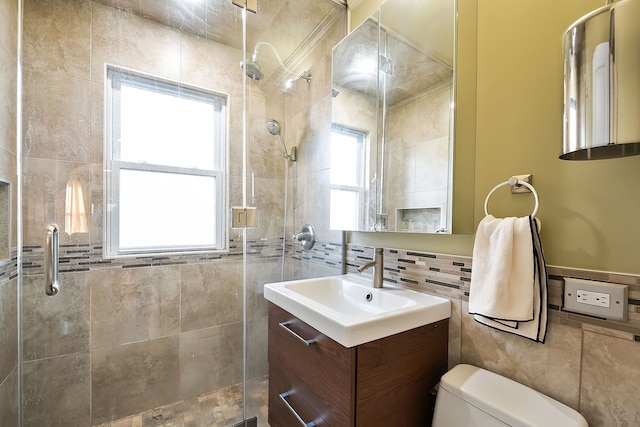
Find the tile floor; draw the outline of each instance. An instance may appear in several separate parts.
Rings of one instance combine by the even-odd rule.
[[[230,427],[242,420],[242,386],[238,384],[196,397],[171,404],[107,423],[97,425],[93,427]],[[247,386],[247,400],[248,406],[247,417],[257,416],[258,422],[258,427],[268,427],[267,414],[268,379],[264,379],[251,381]]]

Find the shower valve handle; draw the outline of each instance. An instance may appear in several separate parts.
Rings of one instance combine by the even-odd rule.
[[[315,232],[313,228],[310,224],[305,224],[302,228],[301,232],[293,235],[292,237],[294,241],[299,241],[302,245],[303,250],[310,250],[314,246],[316,238],[315,237]]]

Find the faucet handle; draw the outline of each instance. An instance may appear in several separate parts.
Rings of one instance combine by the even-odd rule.
[[[382,288],[384,279],[384,262],[383,258],[384,248],[374,248],[374,258],[373,260],[362,265],[357,269],[360,273],[369,268],[374,267],[373,282],[374,288]]]

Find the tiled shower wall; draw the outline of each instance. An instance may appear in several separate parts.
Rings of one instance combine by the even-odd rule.
[[[232,254],[214,259],[191,257],[165,257],[106,261],[102,259],[102,175],[104,63],[109,63],[229,94],[231,108],[241,106],[241,77],[238,68],[241,52],[90,1],[24,1],[24,133],[25,147],[23,296],[24,374],[24,425],[91,425],[125,416],[240,382],[242,378],[242,254],[238,247],[238,233],[232,233]],[[47,298],[42,289],[42,229],[50,221],[63,225],[65,184],[70,177],[81,179],[93,206],[89,233],[70,235],[61,228],[61,294]],[[256,292],[250,294],[249,337],[259,342],[261,335],[252,336],[252,325],[261,325],[266,315]],[[266,245],[265,256],[260,260],[265,282],[277,276],[277,259],[270,259],[269,245],[282,245],[276,237]],[[237,114],[230,115],[230,158],[237,158],[241,126]],[[266,375],[266,360],[261,353],[248,361],[252,376]],[[266,167],[257,177],[258,186],[276,178]],[[239,170],[234,169],[229,178],[232,184],[238,181]],[[260,283],[249,277],[249,289],[257,289]],[[236,192],[230,198],[233,204],[240,204]],[[215,60],[221,67],[206,67]],[[270,196],[281,196],[275,190]]]
[[[16,260],[15,251],[12,251],[10,260],[0,261],[0,391],[0,425],[13,426],[18,424],[18,375],[17,368],[18,360],[17,281]]]
[[[386,148],[385,159],[386,163],[384,192],[388,213],[389,230],[425,232],[433,232],[446,227],[449,202],[449,174],[451,110],[452,89],[450,84],[441,84],[399,105],[395,105],[388,111]],[[432,216],[425,215],[426,208],[431,208],[440,213]],[[398,215],[398,209],[403,209],[406,215]]]
[[[238,66],[242,52],[91,1],[26,0],[24,10],[24,132],[25,160],[23,325],[24,329],[24,413],[26,426],[98,424],[240,382],[242,378],[242,233],[229,229],[231,248],[227,254],[131,258],[105,261],[102,257],[102,209],[103,83],[105,62],[228,94],[230,109],[229,193],[230,205],[241,205],[242,76]],[[322,184],[317,175],[327,171],[304,165],[323,149],[322,132],[330,122],[330,49],[342,35],[343,25],[332,21],[326,40],[316,40],[305,63],[312,63],[313,85],[298,80],[294,92],[277,97],[264,92],[262,82],[248,81],[249,139],[248,173],[254,173],[258,227],[248,231],[248,378],[266,376],[266,315],[262,284],[280,279],[284,212],[284,163],[274,138],[263,127],[268,119],[277,118],[284,126],[287,143],[299,146],[298,178],[307,192]],[[42,282],[42,229],[51,220],[63,225],[65,185],[70,177],[82,179],[93,207],[89,233],[69,235],[60,230],[61,293],[54,297],[45,297]],[[288,243],[286,277],[335,274],[339,267],[323,263]],[[299,198],[294,206],[291,193],[286,239],[305,222],[317,222],[323,215],[308,198]],[[319,225],[321,241],[328,239],[328,226]],[[333,246],[317,243],[317,250],[332,250]],[[61,400],[47,399],[49,395],[61,396]],[[291,165],[289,191],[293,191]]]
[[[0,180],[12,183],[6,195],[11,197],[12,210],[0,212],[1,239],[3,246],[0,250],[0,300],[0,425],[5,426],[17,425],[18,417],[18,399],[17,374],[18,352],[17,294],[16,233],[16,116],[17,72],[18,0],[0,1],[0,176]],[[6,201],[0,203],[3,207]]]
[[[548,266],[549,284],[549,326],[546,342],[541,344],[479,324],[468,313],[468,300],[472,263],[472,259],[468,257],[385,249],[385,281],[409,288],[446,297],[452,301],[449,338],[449,367],[461,363],[468,363],[496,372],[537,390],[581,412],[592,427],[627,426],[640,425],[640,410],[637,385],[640,379],[640,276],[581,270]],[[629,286],[629,320],[625,322],[601,320],[561,311],[563,276],[625,284]],[[347,266],[349,274],[355,272],[357,267],[373,258],[372,248],[352,245],[347,250]]]

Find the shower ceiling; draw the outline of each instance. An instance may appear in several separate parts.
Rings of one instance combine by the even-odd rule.
[[[452,78],[452,68],[422,51],[405,39],[389,31],[387,42],[388,57],[393,61],[393,71],[392,82],[387,89],[387,105],[392,106],[416,95],[424,92],[445,82],[450,82]],[[359,26],[357,30],[350,33],[349,37],[340,43],[339,48],[334,49],[333,64],[333,81],[335,86],[349,89],[374,97],[378,94],[378,23],[373,19],[369,19]],[[373,69],[364,69],[360,66],[364,63],[373,64]]]
[[[229,0],[95,0],[96,2],[135,14],[181,31],[242,50],[242,9],[236,6]],[[336,11],[340,9],[332,0],[259,0],[257,14],[247,13],[247,51],[252,52],[257,41],[266,40],[275,45],[284,60],[295,53],[297,48],[307,39],[318,32],[320,27],[326,24],[326,19],[322,20],[318,26],[319,17],[327,17],[336,16]]]

